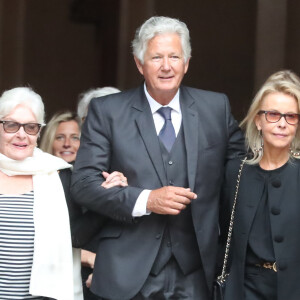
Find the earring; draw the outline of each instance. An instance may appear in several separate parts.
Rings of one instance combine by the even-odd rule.
[[[290,155],[296,157],[300,156],[300,152],[296,151],[295,151],[290,148],[289,152],[290,150]]]
[[[259,130],[259,135],[261,140],[261,144],[259,148],[258,149],[255,147],[253,148],[255,149],[253,149],[256,154],[260,153],[263,149],[264,144],[263,143],[263,139],[262,132],[263,131]]]

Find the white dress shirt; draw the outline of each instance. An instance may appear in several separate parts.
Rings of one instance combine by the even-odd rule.
[[[182,119],[182,115],[180,106],[179,95],[179,89],[176,94],[169,104],[165,106],[172,108],[171,115],[171,119],[175,132],[177,138],[177,136],[181,125]],[[149,103],[153,118],[157,134],[158,136],[163,126],[165,121],[163,117],[157,112],[163,105],[160,104],[155,100],[151,97],[146,88],[146,86],[144,83],[144,89],[147,99]],[[138,217],[150,214],[146,208],[149,195],[152,190],[143,190],[137,199],[136,203],[133,210],[132,215],[134,217]]]

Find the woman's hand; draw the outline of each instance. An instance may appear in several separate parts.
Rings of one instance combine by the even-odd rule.
[[[81,252],[81,263],[82,265],[87,267],[94,268],[95,258],[96,258],[96,254],[87,250],[82,249]]]
[[[88,277],[87,281],[86,279],[86,284],[87,288],[90,288],[91,286],[93,274],[92,272]]]
[[[105,181],[100,185],[103,187],[107,189],[116,186],[120,186],[124,187],[128,186],[127,179],[122,172],[115,171],[110,174],[109,173],[104,171],[102,174],[105,179]]]

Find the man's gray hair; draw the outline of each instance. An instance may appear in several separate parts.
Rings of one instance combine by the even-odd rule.
[[[184,55],[185,64],[191,56],[191,47],[189,31],[185,23],[177,19],[168,17],[158,16],[154,16],[144,22],[136,31],[134,40],[132,42],[133,53],[136,58],[144,65],[144,56],[148,46],[148,42],[157,35],[169,33],[174,33],[179,35]]]

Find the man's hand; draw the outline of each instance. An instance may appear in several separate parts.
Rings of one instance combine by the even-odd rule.
[[[154,213],[161,214],[176,215],[178,214],[190,204],[192,200],[197,198],[197,195],[188,188],[177,187],[171,186],[166,186],[150,192],[147,204],[147,210],[148,210]]]

